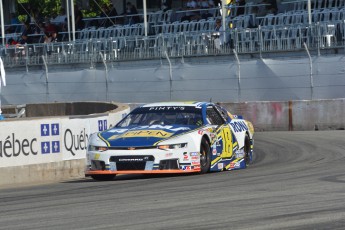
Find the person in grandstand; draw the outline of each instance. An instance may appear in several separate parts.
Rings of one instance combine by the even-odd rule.
[[[75,26],[76,30],[81,30],[83,29],[85,25],[83,19],[83,14],[79,8],[78,5],[74,5],[75,22]]]
[[[127,23],[125,24],[130,24],[130,25],[139,23],[140,21],[140,20],[137,9],[136,8],[131,2],[127,2],[126,7],[126,12],[123,14],[128,15],[134,15],[127,18]]]
[[[242,15],[245,13],[245,7],[244,9],[246,2],[245,0],[238,0],[237,3],[237,16]]]

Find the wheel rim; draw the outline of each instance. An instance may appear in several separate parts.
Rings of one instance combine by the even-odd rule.
[[[201,148],[200,157],[200,164],[203,168],[204,167],[207,165],[207,155],[204,147]]]

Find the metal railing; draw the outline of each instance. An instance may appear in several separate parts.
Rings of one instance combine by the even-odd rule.
[[[153,36],[146,37],[141,35],[121,36],[95,37],[80,39],[75,42],[42,43],[8,46],[2,46],[0,49],[0,54],[4,61],[4,66],[26,66],[43,65],[43,56],[47,65],[62,64],[87,63],[93,64],[99,62],[113,62],[127,60],[133,60],[165,58],[165,51],[172,58],[176,57],[222,55],[233,54],[234,50],[239,54],[248,53],[274,52],[289,51],[303,51],[305,42],[309,50],[337,48],[345,48],[345,21],[340,22],[326,22],[313,24],[312,26],[299,25],[281,26],[260,26],[257,28],[237,28],[219,32],[213,32],[209,30],[199,31],[161,33]]]

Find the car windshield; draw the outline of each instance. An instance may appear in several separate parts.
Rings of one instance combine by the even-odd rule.
[[[172,125],[195,126],[199,126],[203,125],[203,122],[201,108],[179,106],[175,107],[171,106],[161,106],[157,107],[144,107],[138,108],[133,111],[124,119],[115,126],[119,128],[138,126],[163,125]]]

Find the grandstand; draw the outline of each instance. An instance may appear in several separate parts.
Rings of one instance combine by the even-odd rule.
[[[280,1],[278,13],[259,12],[265,9],[266,4],[247,0],[242,14],[238,15],[237,11],[239,7],[235,5],[226,6],[226,16],[219,7],[201,10],[188,11],[184,9],[148,12],[147,23],[148,35],[145,37],[145,26],[143,22],[135,24],[122,24],[127,20],[122,16],[112,17],[113,23],[98,23],[110,18],[84,18],[86,27],[76,32],[74,42],[70,33],[60,33],[60,42],[45,43],[41,42],[21,45],[2,45],[0,53],[8,73],[8,85],[2,92],[3,104],[18,104],[59,101],[113,101],[137,103],[168,100],[261,101],[330,99],[345,97],[344,59],[345,45],[345,7],[344,0],[312,0],[311,8],[309,13],[307,1]],[[213,14],[206,17],[185,19],[184,15],[193,12],[199,12],[202,16],[203,10]],[[215,23],[220,19],[223,23],[224,27],[216,31]],[[10,36],[6,35],[7,40],[18,32]]]
[[[345,46],[345,9],[344,0],[331,0],[325,1],[313,0],[310,24],[306,1],[283,2],[281,6],[283,10],[275,14],[267,14],[259,17],[255,12],[261,5],[248,0],[245,6],[245,14],[236,16],[236,7],[228,4],[229,14],[225,17],[226,29],[216,32],[214,30],[216,19],[221,19],[221,8],[214,8],[208,17],[197,20],[181,21],[181,17],[186,11],[169,10],[165,12],[161,11],[148,13],[148,36],[144,35],[144,23],[132,24],[117,24],[115,19],[121,19],[122,15],[113,19],[114,23],[108,27],[96,26],[101,23],[94,23],[108,18],[89,18],[85,19],[86,28],[76,32],[76,41],[71,41],[68,32],[60,33],[59,42],[49,43],[38,42],[33,44],[15,45],[2,44],[0,54],[6,66],[29,66],[47,64],[69,64],[73,63],[108,62],[127,60],[158,59],[165,56],[174,57],[221,55],[255,53],[291,51],[299,51],[307,48],[311,50],[330,49],[337,49]],[[6,35],[6,40],[19,38],[20,34],[18,26],[14,32]],[[36,41],[42,41],[41,35],[36,35]]]

